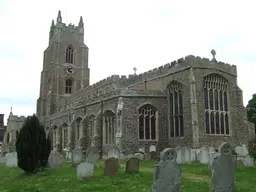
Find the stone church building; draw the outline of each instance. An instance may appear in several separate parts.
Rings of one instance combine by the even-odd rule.
[[[244,144],[252,137],[251,124],[247,121],[245,108],[243,104],[243,93],[237,84],[237,67],[215,60],[215,50],[212,51],[213,59],[202,58],[190,55],[141,74],[133,74],[128,77],[116,75],[106,78],[94,84],[90,85],[90,71],[88,63],[89,48],[84,43],[84,26],[82,16],[77,26],[63,23],[60,10],[56,22],[52,21],[49,36],[49,44],[44,52],[43,67],[41,74],[40,95],[37,101],[37,114],[52,139],[53,147],[61,151],[73,149],[77,147],[87,148],[89,146],[96,146],[102,154],[106,154],[106,149],[111,145],[117,145],[124,155],[141,150],[147,152],[155,149],[159,151],[166,147],[188,146],[197,148],[203,146],[217,146],[224,141],[228,141],[234,145]]]

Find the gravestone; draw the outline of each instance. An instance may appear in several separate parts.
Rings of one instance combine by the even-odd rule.
[[[51,152],[48,159],[48,164],[49,168],[56,168],[61,166],[64,162],[64,160],[62,156],[58,151],[54,150],[52,151]]]
[[[143,159],[144,161],[144,154],[140,153],[135,153],[135,155],[138,159],[142,161]]]
[[[71,157],[71,161],[72,167],[75,167],[80,164],[84,161],[84,156],[82,148],[74,148],[76,149],[72,150]]]
[[[168,148],[161,152],[161,156],[160,154],[161,159],[157,166],[156,166],[152,188],[152,192],[179,192],[180,181],[181,179],[181,170],[180,166],[176,163],[177,158],[177,154],[175,150]]]
[[[106,158],[109,158],[113,157],[117,159],[119,159],[120,155],[120,151],[118,147],[114,145],[113,145],[109,147],[107,152],[108,156],[107,154],[108,157]]]
[[[92,164],[88,162],[86,162],[79,164],[77,167],[77,178],[78,180],[82,180],[84,179],[92,176],[94,172],[94,164]]]
[[[200,162],[201,164],[205,164],[208,165],[209,161],[209,149],[208,148],[203,146],[202,148],[201,146],[200,152],[201,150],[200,155]]]
[[[151,160],[151,154],[149,153],[145,153],[144,156],[144,160],[148,161]]]
[[[131,157],[131,158],[127,160],[126,165],[126,173],[137,173],[139,172],[139,168],[140,160],[136,157]]]
[[[87,148],[86,153],[86,161],[94,165],[95,169],[97,167],[99,159],[100,159],[100,156],[98,150],[95,146],[91,146]]]
[[[152,160],[156,160],[159,161],[158,153],[155,151],[151,151],[150,154]]]
[[[8,167],[17,167],[18,163],[17,154],[17,152],[10,152],[12,153],[7,153],[5,156],[5,166]]]
[[[212,167],[212,184],[213,186],[211,190],[210,188],[210,192],[223,192],[221,191],[234,192],[235,190],[234,178],[235,176],[235,164],[233,160],[232,149],[230,144],[226,142],[224,142],[220,145],[219,150],[220,154],[217,158],[213,160]]]
[[[105,176],[112,176],[117,174],[118,172],[119,167],[118,160],[117,158],[112,157],[110,158],[105,160],[104,173]]]
[[[251,156],[246,156],[243,160],[243,164],[245,168],[252,167],[254,166],[254,163],[253,158],[249,157]]]

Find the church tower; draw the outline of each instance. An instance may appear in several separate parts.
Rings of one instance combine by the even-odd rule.
[[[40,119],[44,116],[49,115],[55,112],[56,105],[61,98],[65,97],[69,97],[76,92],[85,87],[89,86],[89,77],[90,71],[88,67],[88,47],[84,43],[84,26],[82,17],[81,16],[77,27],[71,24],[67,25],[62,22],[61,12],[59,10],[56,23],[56,25],[53,19],[50,29],[49,38],[49,44],[47,48],[44,52],[43,67],[41,74],[40,95],[37,101],[37,114]]]

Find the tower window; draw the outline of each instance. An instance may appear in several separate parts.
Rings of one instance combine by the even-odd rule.
[[[66,50],[66,63],[74,64],[73,63],[73,50],[71,46],[69,46]]]
[[[205,124],[206,134],[230,135],[229,121],[229,117],[228,96],[228,81],[221,76],[216,74],[211,74],[213,75],[209,75],[204,78],[204,93],[205,115]]]
[[[67,79],[65,83],[65,93],[67,94],[71,94],[72,92],[72,85],[73,83],[71,79]]]

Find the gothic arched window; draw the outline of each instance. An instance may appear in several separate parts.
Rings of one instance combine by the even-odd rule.
[[[158,116],[157,110],[155,107],[149,104],[147,104],[140,107],[139,112],[139,139],[144,140],[156,140],[157,121],[157,114]]]
[[[62,138],[63,136],[63,148],[66,148],[67,147],[68,139],[68,128],[67,124],[64,124],[62,128],[63,133]]]
[[[72,93],[72,89],[73,83],[72,79],[66,79],[65,84],[65,94],[71,94]]]
[[[112,144],[114,143],[115,127],[115,114],[111,111],[109,110],[104,113],[104,126],[105,136],[104,141],[105,139],[105,144]]]
[[[66,63],[74,64],[73,63],[73,49],[70,45],[67,49],[66,47]]]
[[[183,109],[183,99],[182,86],[180,83],[176,82],[171,82],[168,87],[169,103],[169,113],[170,131],[170,137],[184,137],[184,128]]]
[[[89,118],[89,135],[91,139],[95,134],[95,116],[93,113]]]
[[[228,81],[221,76],[217,74],[212,74],[205,77],[204,78],[204,94],[205,116],[205,124],[206,134],[213,134],[228,135],[230,134],[229,123],[229,119],[228,98]]]

